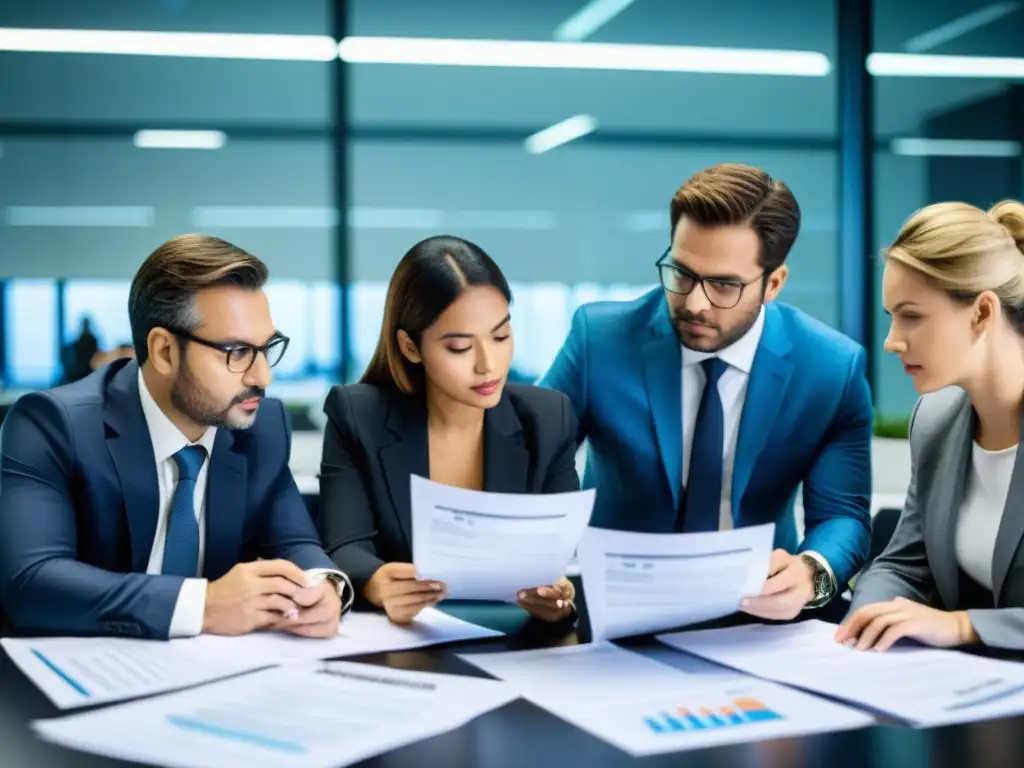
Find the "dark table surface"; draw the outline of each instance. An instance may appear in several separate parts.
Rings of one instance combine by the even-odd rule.
[[[854,731],[798,738],[772,740],[635,759],[520,698],[454,731],[413,744],[358,764],[362,768],[437,767],[476,766],[483,768],[541,768],[547,766],[593,767],[618,766],[721,768],[748,767],[797,768],[801,766],[835,768],[877,766],[960,768],[964,766],[1020,768],[1024,763],[1024,716],[924,731],[890,723]],[[30,721],[61,714],[5,656],[0,653],[0,764],[3,768],[83,766],[108,768],[130,764],[60,748],[38,740],[29,727]],[[580,631],[552,632],[529,622],[522,624],[522,613],[464,608],[449,611],[459,616],[511,632],[506,638],[413,651],[355,657],[359,661],[396,668],[478,676],[487,675],[456,657],[455,653],[470,650],[509,650],[586,642],[585,608]],[[632,638],[620,644],[641,652],[663,646],[652,638]],[[816,615],[835,621],[842,617],[842,604]]]

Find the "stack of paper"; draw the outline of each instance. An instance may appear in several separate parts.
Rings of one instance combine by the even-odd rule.
[[[1024,713],[1024,665],[974,656],[959,652],[911,646],[895,646],[884,653],[859,651],[834,642],[835,625],[815,620],[789,625],[749,625],[724,629],[666,634],[657,638],[666,644],[738,670],[866,706],[920,726],[935,726]]]
[[[689,674],[606,642],[531,651],[459,655],[465,660],[516,687],[524,697],[553,714],[634,756],[696,749],[725,744],[857,728],[870,725],[874,720],[860,712],[764,681],[728,671],[699,669]]]
[[[419,578],[444,582],[450,599],[485,600],[516,602],[518,591],[552,584],[564,576],[578,542],[590,518],[595,496],[594,490],[555,494],[506,494],[468,490],[445,485],[416,476],[411,476],[413,558]]]
[[[457,619],[433,608],[423,611],[411,625],[395,626],[385,615],[353,613],[343,619],[336,637],[329,639],[309,639],[278,632],[261,632],[239,637],[202,636],[166,642],[134,639],[52,638],[2,639],[0,643],[15,664],[61,709],[115,701],[181,688],[268,666],[294,661],[333,658],[389,651],[396,651],[450,642],[497,637],[502,633]]]
[[[43,739],[63,746],[122,759],[183,768],[220,768],[224,766],[325,768],[348,765],[413,742],[449,731],[515,698],[515,693],[499,681],[406,671],[345,662],[334,662],[304,669],[294,667],[267,670],[189,690],[55,720],[38,721],[32,725]]]

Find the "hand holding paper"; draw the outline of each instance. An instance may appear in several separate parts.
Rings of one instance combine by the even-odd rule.
[[[393,562],[383,565],[376,571],[367,584],[366,593],[367,599],[373,604],[384,609],[390,619],[397,624],[404,624],[413,620],[423,609],[434,606],[446,596],[445,585],[437,581],[418,579],[416,567],[410,563]]]
[[[575,588],[568,578],[562,578],[555,584],[534,589],[520,591],[517,604],[533,616],[543,621],[554,622],[559,621],[569,616],[574,609]]]

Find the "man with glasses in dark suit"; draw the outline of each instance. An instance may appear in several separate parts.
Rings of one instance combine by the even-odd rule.
[[[743,610],[766,619],[790,619],[806,607],[824,606],[864,564],[870,542],[871,442],[873,415],[863,348],[793,307],[775,302],[789,274],[785,261],[799,231],[800,209],[789,188],[757,167],[725,163],[697,173],[676,192],[670,207],[670,246],[655,264],[662,286],[631,302],[604,302],[582,306],[574,316],[569,337],[541,383],[570,395],[580,422],[579,441],[589,441],[584,486],[598,488],[592,526],[642,532],[701,532],[775,522],[775,549],[763,590],[743,601]],[[798,540],[793,501],[802,486],[805,537]]]
[[[272,370],[288,348],[288,338],[274,329],[264,288],[269,273],[261,261],[236,246],[213,237],[186,235],[167,241],[142,264],[131,285],[128,309],[137,360],[119,360],[70,385],[21,397],[7,416],[0,441],[0,596],[11,623],[21,631],[81,635],[114,635],[163,639],[207,633],[233,635],[273,628],[308,637],[332,637],[353,596],[349,582],[326,555],[288,467],[291,433],[282,403],[264,398]]]

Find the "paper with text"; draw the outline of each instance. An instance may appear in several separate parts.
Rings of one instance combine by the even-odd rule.
[[[61,709],[104,703],[186,687],[243,672],[292,661],[331,658],[409,649],[451,642],[499,637],[502,633],[466,622],[432,608],[424,610],[411,625],[396,625],[379,613],[350,613],[343,618],[337,636],[329,639],[304,638],[281,632],[261,632],[235,637],[204,635],[167,641],[114,638],[5,638],[0,643],[15,664]]]
[[[518,591],[552,584],[564,576],[577,544],[590,518],[594,501],[594,490],[554,494],[510,494],[473,491],[440,484],[414,475],[411,479],[413,558],[419,578],[436,580],[446,584],[448,598],[516,602]]]
[[[873,718],[854,710],[733,671],[700,669],[690,674],[605,641],[590,644],[526,651],[460,654],[461,658],[516,687],[525,698],[553,714],[632,755],[637,756],[863,727],[873,724]]]
[[[978,657],[955,651],[926,648],[915,645],[898,645],[883,653],[859,651],[834,642],[836,626],[816,619],[788,625],[746,625],[737,627],[660,635],[658,639],[673,647],[749,673],[858,704],[920,726],[929,727],[1024,713],[1024,664]]]
[[[590,528],[584,533],[578,549],[578,559],[586,593],[586,603],[594,639],[610,639],[665,630],[721,617],[737,612],[742,598],[759,594],[768,575],[774,534],[774,523],[719,532],[687,534],[653,534]]]
[[[502,683],[485,679],[398,670],[358,663],[330,662],[314,667],[265,670],[207,686],[57,719],[36,721],[33,726],[40,738],[60,745],[110,757],[178,768],[218,768],[222,766],[327,768],[348,765],[416,741],[449,731],[516,698],[513,689]]]

